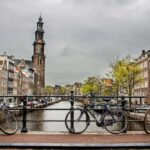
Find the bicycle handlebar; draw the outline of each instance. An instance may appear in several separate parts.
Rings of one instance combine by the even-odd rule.
[[[3,102],[0,108],[2,110],[8,110],[9,107],[6,102]]]

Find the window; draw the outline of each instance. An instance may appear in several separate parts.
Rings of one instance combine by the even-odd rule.
[[[147,68],[147,61],[145,61],[144,64],[144,68]]]
[[[143,77],[146,78],[148,77],[148,71],[146,70],[144,71],[143,72]]]
[[[9,76],[8,74],[9,78],[14,78],[14,77],[13,73],[10,73],[9,71]]]

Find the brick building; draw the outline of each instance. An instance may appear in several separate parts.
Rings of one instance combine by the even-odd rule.
[[[135,96],[146,96],[147,98],[146,97],[145,102],[143,100],[143,104],[144,103],[150,103],[150,50],[146,51],[144,50],[143,49],[141,54],[136,60],[139,65],[141,69],[141,76],[143,80],[143,82],[136,85],[135,84],[134,90],[134,92],[133,90]],[[138,101],[137,102],[138,104]]]

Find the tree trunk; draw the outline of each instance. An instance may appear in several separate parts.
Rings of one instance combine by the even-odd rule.
[[[132,97],[131,99],[132,93],[132,89],[129,85],[129,105],[131,109],[132,103]]]

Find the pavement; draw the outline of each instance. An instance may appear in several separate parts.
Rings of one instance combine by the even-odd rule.
[[[129,132],[126,134],[103,134],[91,133],[79,134],[59,133],[48,133],[41,132],[43,133],[37,132],[29,132],[27,133],[18,133],[14,135],[6,135],[2,133],[0,135],[0,148],[28,148],[58,148],[70,148],[68,147],[76,148],[80,148],[78,147],[85,148],[95,148],[93,147],[102,148],[133,148],[150,149],[150,134],[146,134],[143,132],[137,132],[135,133]]]

